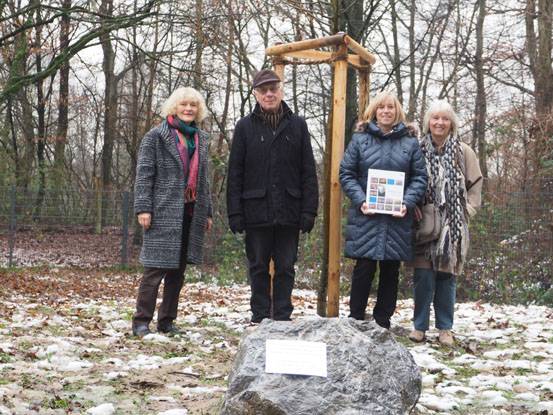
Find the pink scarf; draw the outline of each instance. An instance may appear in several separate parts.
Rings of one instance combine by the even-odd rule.
[[[197,192],[197,185],[199,170],[199,136],[198,131],[194,133],[195,150],[189,163],[187,141],[184,136],[182,126],[179,124],[185,124],[177,118],[170,115],[167,118],[168,123],[172,128],[174,132],[177,148],[183,167],[185,174],[188,170],[188,178],[184,196],[186,203],[194,202],[196,200]]]

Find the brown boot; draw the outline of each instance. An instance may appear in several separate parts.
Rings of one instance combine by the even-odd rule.
[[[424,331],[416,330],[416,329],[412,331],[411,332],[408,337],[411,340],[414,342],[419,343],[425,341],[426,338],[425,333]]]
[[[442,345],[450,347],[454,346],[454,338],[450,330],[440,330],[439,332],[439,336],[438,340]]]

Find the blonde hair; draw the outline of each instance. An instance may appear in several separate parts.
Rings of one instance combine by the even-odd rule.
[[[434,114],[439,113],[443,113],[447,116],[451,123],[451,128],[450,135],[455,136],[457,135],[459,125],[459,121],[457,116],[451,105],[445,100],[434,100],[430,105],[424,116],[423,123],[423,133],[424,135],[428,134],[429,130],[429,123],[430,119]]]
[[[161,110],[161,114],[163,117],[176,114],[177,105],[184,100],[188,100],[196,102],[198,106],[198,110],[195,121],[200,123],[207,115],[207,110],[204,98],[197,90],[191,87],[179,87],[172,93],[162,106]]]
[[[393,125],[396,125],[401,122],[405,122],[406,118],[400,102],[399,101],[396,95],[391,92],[383,91],[378,93],[374,98],[370,100],[369,104],[366,109],[362,115],[360,122],[362,126],[372,121],[376,121],[376,112],[377,108],[383,104],[387,100],[391,99],[394,105],[396,112],[394,120]]]

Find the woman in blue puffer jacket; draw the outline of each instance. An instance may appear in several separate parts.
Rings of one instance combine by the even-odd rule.
[[[379,281],[377,301],[372,313],[376,323],[385,328],[390,328],[390,319],[396,308],[399,269],[401,261],[411,260],[412,254],[412,224],[414,207],[423,198],[427,183],[425,161],[417,140],[405,125],[405,114],[396,96],[388,92],[382,92],[375,97],[364,112],[358,132],[354,133],[340,166],[340,180],[343,190],[351,200],[346,231],[345,256],[356,260],[351,282],[350,305],[350,317],[363,321],[372,283],[378,264],[379,272]],[[392,214],[374,213],[374,206],[367,203],[367,182],[369,169],[385,170],[405,173],[403,203],[398,211]]]

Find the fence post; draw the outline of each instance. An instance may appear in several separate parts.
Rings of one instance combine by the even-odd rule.
[[[16,223],[16,185],[12,185],[10,193],[10,208],[9,231],[8,243],[9,245],[9,267],[14,266],[13,253],[15,245]]]
[[[121,253],[121,265],[126,266],[128,262],[128,240],[129,218],[129,192],[123,192],[122,209],[122,230]]]

